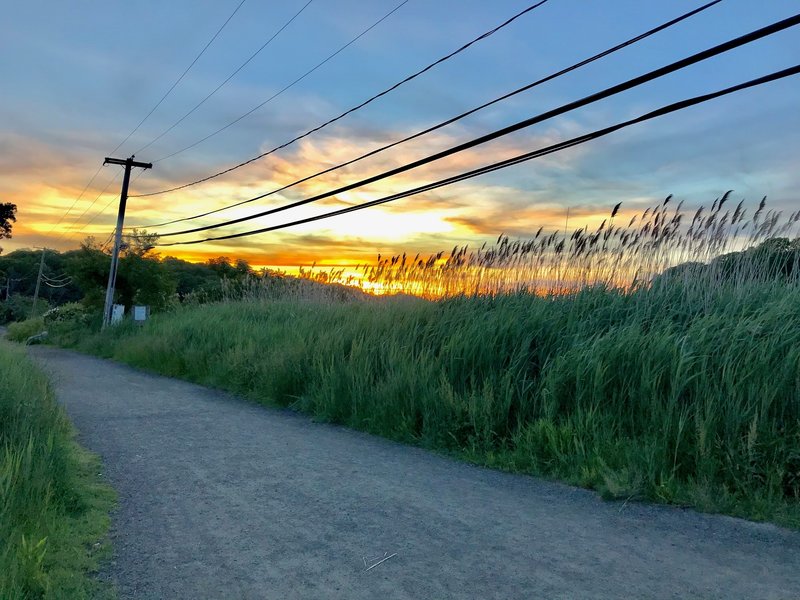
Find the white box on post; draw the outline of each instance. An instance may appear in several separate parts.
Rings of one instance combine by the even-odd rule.
[[[138,305],[133,307],[133,321],[141,325],[148,319],[149,315],[149,306],[144,306]]]

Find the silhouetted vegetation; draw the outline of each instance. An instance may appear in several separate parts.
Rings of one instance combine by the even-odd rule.
[[[154,313],[190,299],[221,297],[223,284],[260,276],[244,261],[218,257],[201,264],[193,263],[172,257],[161,258],[153,254],[148,243],[141,238],[131,237],[122,251],[116,284],[115,302],[125,305],[128,311],[133,304],[149,305]],[[46,250],[44,273],[45,279],[41,286],[35,316],[42,316],[50,308],[79,301],[90,312],[98,313],[102,310],[110,265],[110,254],[90,238],[77,249],[65,252]],[[0,256],[0,324],[23,320],[30,317],[39,264],[42,251],[22,249]]]

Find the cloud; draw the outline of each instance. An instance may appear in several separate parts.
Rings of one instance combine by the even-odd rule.
[[[433,252],[455,244],[479,244],[504,232],[513,237],[531,236],[541,225],[547,230],[562,229],[569,208],[570,227],[598,224],[617,202],[623,202],[622,214],[636,212],[672,191],[702,203],[728,189],[722,179],[708,174],[729,172],[733,148],[717,157],[708,150],[715,146],[707,140],[683,153],[692,136],[686,131],[662,131],[663,146],[653,145],[653,133],[631,131],[474,179],[340,217],[260,235],[195,246],[164,248],[166,253],[201,259],[219,255],[242,256],[254,264],[308,264],[315,261],[333,263],[371,260],[378,253]],[[6,197],[18,203],[25,227],[20,230],[20,242],[66,247],[89,234],[103,240],[114,226],[118,179],[103,193],[109,173],[102,173],[62,223],[55,225],[85,185],[57,145],[38,139],[0,132],[0,169],[13,174],[6,186]],[[131,226],[144,226],[224,206],[286,185],[412,133],[415,129],[392,129],[357,121],[330,127],[256,163],[210,182],[166,195],[129,199],[127,222]],[[561,120],[557,126],[517,134],[370,185],[304,207],[228,227],[164,241],[193,239],[271,226],[362,203],[554,143],[587,130],[577,121]],[[453,146],[476,134],[469,126],[455,126],[424,137],[254,202],[203,218],[159,229],[167,232],[244,216],[327,191]],[[181,184],[188,173],[169,161],[133,181],[134,191]],[[779,161],[773,170],[762,164],[750,180],[751,189],[768,173],[775,173],[773,185],[787,191],[796,180]],[[195,176],[205,175],[212,162],[207,157],[187,172]],[[702,178],[691,169],[703,164]],[[314,110],[327,111],[324,101]],[[260,150],[270,150],[272,143],[265,143]],[[85,217],[70,225],[89,208]],[[784,163],[793,160],[787,151]]]

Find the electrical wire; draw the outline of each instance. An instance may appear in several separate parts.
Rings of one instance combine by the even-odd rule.
[[[322,214],[282,224],[249,231],[202,239],[156,245],[160,247],[195,244],[244,237],[313,222],[365,209],[462,181],[550,154],[599,138],[624,128],[700,104],[735,92],[761,85],[787,77],[800,74],[800,64],[783,70],[714,92],[680,101],[660,108],[633,119],[626,121],[556,144],[454,176],[375,200]]]
[[[197,146],[232,126],[242,120],[279,96],[310,75],[369,32],[405,5],[410,0],[403,0],[390,11],[374,23],[365,29],[354,38],[341,47],[322,61],[289,84],[259,104],[227,124],[202,138],[180,149],[153,161],[153,163],[158,163],[173,157]]]
[[[102,209],[96,213],[89,219],[79,231],[69,234],[71,238],[84,232],[86,228],[108,209],[109,206],[117,199],[116,196],[112,196]],[[144,174],[145,170],[139,170],[130,183],[131,186]],[[111,181],[109,183],[100,195],[95,199],[95,202],[103,195],[110,185]],[[121,169],[112,180],[112,182],[118,178],[123,173]],[[115,226],[110,236],[113,237],[117,228]],[[109,242],[104,242],[101,248],[105,246]]]
[[[207,43],[200,52],[155,105],[117,147],[107,155],[112,155],[129,140],[132,135],[138,130],[165,100],[182,80],[215,40],[247,0],[241,0],[234,10]],[[137,150],[134,154],[139,153]]]
[[[65,213],[64,212],[57,222],[52,226],[48,232],[48,235],[52,233],[55,229],[67,216],[71,212],[75,206],[83,197],[88,189],[97,177],[102,169],[104,165],[100,165],[80,193],[72,203]]]
[[[66,280],[71,278],[67,274],[63,274],[57,277],[50,277],[42,272],[42,279],[51,283],[62,283]]]
[[[620,93],[661,77],[781,31],[800,23],[800,13],[792,17],[777,22],[672,63],[585,97],[452,147],[429,156],[314,196],[253,214],[205,226],[167,233],[160,233],[161,238],[194,233],[240,223],[314,202],[397,175],[485,143]],[[253,200],[262,198],[269,193],[254,197]]]
[[[375,100],[393,91],[408,82],[416,78],[467,49],[476,43],[489,37],[509,25],[522,16],[532,11],[542,5],[549,0],[543,0],[527,7],[492,29],[487,31],[453,51],[380,92],[363,101],[335,117],[272,149],[222,171],[186,184],[163,190],[138,195],[138,197],[152,196],[171,192],[189,187],[215,178],[241,168],[288,146],[320,130],[369,104]],[[716,0],[708,5],[715,4],[722,0]]]
[[[422,136],[451,124],[497,103],[578,69],[668,28],[717,4],[723,0],[714,0],[708,3],[608,49],[554,73],[542,78],[437,124],[399,140],[389,143],[357,157],[300,179],[276,189],[260,197],[247,199],[212,210],[190,216],[145,226],[145,228],[162,227],[203,217],[246,204],[262,198],[273,195],[318,177],[350,165]],[[235,167],[194,183],[208,180],[239,167]],[[299,139],[299,138],[273,149],[271,153]],[[186,184],[167,191],[185,188],[194,184]],[[142,197],[156,195],[156,193],[138,195]],[[265,153],[248,162],[251,162],[269,153]],[[242,162],[239,166],[247,164]]]
[[[69,279],[69,281],[63,283],[58,285],[50,283],[49,281],[43,280],[43,283],[48,287],[56,289],[66,287],[72,284],[72,279]]]
[[[204,104],[208,100],[213,96],[259,54],[282,32],[314,1],[308,0],[304,6],[298,11],[281,27],[257,50],[238,67],[221,83],[192,108],[171,125],[142,147],[135,151],[136,155],[159,140],[171,131]]]
[[[62,239],[66,236],[70,238],[78,233],[82,233],[83,231],[98,215],[96,215],[86,223],[84,225],[81,230],[75,232],[74,228],[89,211],[106,192],[111,185],[113,183],[118,179],[122,172],[118,172],[109,180],[101,191],[81,214],[71,223],[67,227],[58,237],[57,241]],[[107,203],[103,210],[108,207]]]
[[[155,105],[127,136],[110,152],[106,155],[112,155],[130,139],[130,138],[144,123],[166,99],[213,42],[219,35],[233,17],[239,10],[246,0],[241,0],[235,9],[190,64]],[[100,165],[83,189],[67,210],[48,232],[48,236],[62,222],[84,195],[99,174],[102,169],[103,165]]]

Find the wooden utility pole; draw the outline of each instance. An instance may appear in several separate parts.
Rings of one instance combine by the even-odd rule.
[[[30,318],[35,318],[35,310],[38,298],[43,271],[46,248],[41,248],[42,251],[35,289],[32,306]]]
[[[103,317],[103,329],[111,322],[111,314],[113,306],[113,300],[119,256],[126,204],[131,171],[133,167],[148,169],[152,168],[152,163],[146,163],[134,161],[134,155],[127,159],[110,158],[106,157],[103,164],[114,164],[124,166],[125,170],[122,185],[115,236],[115,241],[113,250],[105,301]]]

